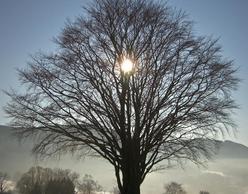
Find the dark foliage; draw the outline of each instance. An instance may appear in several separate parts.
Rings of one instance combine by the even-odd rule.
[[[34,183],[33,187],[31,189],[30,194],[43,194],[42,190],[42,186],[37,182],[35,183]]]
[[[187,194],[185,190],[183,189],[182,185],[175,182],[172,182],[166,185],[165,186],[165,193],[163,194]]]
[[[51,180],[47,183],[45,191],[45,194],[74,194],[75,192],[75,188],[73,182],[69,179],[62,178],[64,179],[60,180]]]
[[[39,167],[34,167],[30,168],[28,172],[24,173],[18,181],[16,187],[20,194],[74,194],[75,190],[75,188],[74,184],[77,182],[78,176],[76,173],[73,173],[69,170],[56,169],[44,168],[37,166]]]
[[[205,191],[200,191],[200,193],[198,194],[211,194],[209,192]]]

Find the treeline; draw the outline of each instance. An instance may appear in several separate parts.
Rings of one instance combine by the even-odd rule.
[[[45,168],[38,166],[35,167],[32,167],[25,173],[20,177],[16,184],[14,189],[11,188],[10,181],[8,181],[8,177],[7,173],[0,172],[0,194],[16,194],[14,193],[23,194],[95,194],[103,190],[102,186],[95,181],[91,175],[85,174],[81,180],[78,173],[73,172],[67,168],[66,170],[57,168],[55,169]],[[172,182],[164,185],[165,191],[163,194],[188,194],[180,183]],[[120,193],[117,187],[114,187],[112,192],[115,194],[119,194]],[[200,191],[199,194],[211,194],[207,191]]]
[[[165,188],[165,193],[163,194],[187,194],[187,193],[183,187],[182,188],[182,184],[179,184],[175,182],[171,182],[171,183],[165,185],[164,190]],[[211,194],[207,191],[200,191],[199,194]]]
[[[67,169],[66,170],[57,168],[58,169],[45,168],[38,166],[34,167],[31,167],[27,172],[23,174],[17,182],[14,189],[8,186],[8,178],[6,173],[4,173],[6,176],[3,177],[0,185],[4,186],[2,190],[0,190],[0,194],[16,194],[14,193],[23,194],[73,194],[77,193],[84,194],[93,194],[97,192],[102,190],[102,187],[94,180],[92,176],[87,174],[81,179],[80,178],[79,174]]]

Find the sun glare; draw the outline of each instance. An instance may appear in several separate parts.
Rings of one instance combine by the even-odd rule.
[[[129,59],[125,58],[121,64],[121,69],[124,73],[128,73],[132,71],[134,66],[133,62]]]

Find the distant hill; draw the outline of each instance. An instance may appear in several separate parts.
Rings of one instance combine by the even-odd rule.
[[[247,146],[231,141],[228,140],[224,141],[217,141],[217,142],[219,149],[217,152],[217,158],[221,158],[226,159],[230,158],[231,159],[248,158],[248,148]],[[10,144],[12,140],[13,142],[17,140],[11,135],[11,127],[5,126],[0,125],[0,145],[2,146],[5,144]],[[30,145],[28,141],[25,142],[28,144],[29,144],[29,151],[30,149]],[[6,146],[9,147],[13,147],[10,145]]]
[[[7,136],[5,135],[9,136],[11,133],[10,129],[11,131],[11,127],[0,125],[0,137]]]
[[[217,158],[223,158],[227,159],[230,158],[235,159],[244,158],[248,158],[248,147],[246,147],[246,146],[232,141],[226,140],[227,141],[220,142],[219,146],[218,155],[217,153]]]

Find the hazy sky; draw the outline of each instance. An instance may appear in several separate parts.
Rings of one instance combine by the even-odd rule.
[[[72,19],[81,14],[83,10],[81,7],[86,5],[91,0],[72,0],[74,1],[65,0],[0,0],[0,89],[7,90],[11,87],[15,89],[20,89],[17,75],[16,68],[23,68],[30,59],[30,55],[40,51],[48,52],[54,50],[55,46],[52,39],[58,35],[63,27],[67,18]],[[240,107],[234,115],[235,120],[238,126],[239,132],[235,141],[248,145],[248,91],[248,78],[247,80],[248,68],[247,60],[248,54],[248,27],[247,23],[248,13],[248,0],[170,0],[169,4],[187,12],[189,16],[195,23],[194,30],[197,34],[204,35],[210,35],[220,39],[219,43],[223,46],[223,53],[226,58],[233,59],[238,70],[238,75],[242,80],[239,88],[234,95],[236,100]],[[8,120],[6,119],[2,108],[8,100],[6,96],[0,91],[0,125],[6,124]],[[233,135],[230,137],[233,139]]]

